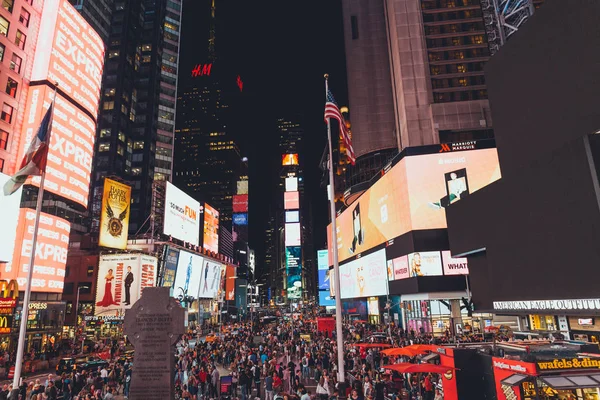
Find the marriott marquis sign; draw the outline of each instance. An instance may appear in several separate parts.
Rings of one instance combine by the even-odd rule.
[[[545,300],[523,301],[503,301],[493,302],[493,306],[494,310],[600,310],[600,299],[570,299],[568,300]]]

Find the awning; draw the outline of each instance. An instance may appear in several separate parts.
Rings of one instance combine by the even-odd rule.
[[[539,377],[544,383],[551,387],[555,389],[565,389],[588,388],[595,388],[600,387],[600,374],[591,374],[587,375],[572,375],[550,376]]]
[[[390,365],[385,365],[380,368],[384,369],[393,370],[402,373],[432,373],[443,374],[449,371],[456,370],[456,368],[427,363],[423,364],[400,363],[396,364]]]
[[[531,377],[530,376],[519,374],[514,374],[506,378],[500,382],[502,383],[500,384],[510,386],[515,386],[520,384],[527,379]]]

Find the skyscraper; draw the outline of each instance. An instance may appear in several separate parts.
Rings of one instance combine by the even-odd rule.
[[[101,37],[104,42],[106,43],[109,37],[111,30],[111,25],[110,27],[112,9],[114,0],[68,0],[82,15],[86,20],[96,31]],[[117,3],[124,3],[122,1]]]
[[[173,146],[181,16],[181,0],[129,0],[131,1],[113,1],[102,95],[102,104],[100,109],[92,183],[92,215],[99,215],[101,202],[103,178],[107,176],[119,176],[132,186],[132,200],[129,229],[130,234],[150,232],[153,181],[170,179],[172,172]],[[93,220],[93,229],[98,230],[98,220]],[[83,2],[83,10],[94,7]]]
[[[218,56],[216,36],[216,2],[212,0],[210,4],[210,14],[207,45],[205,54],[190,50],[197,47],[198,39],[190,34],[188,57],[182,68],[177,105],[177,125],[175,139],[176,162],[174,168],[173,182],[188,194],[200,201],[206,201],[220,212],[220,224],[232,231],[233,197],[237,192],[236,184],[240,177],[247,176],[247,162],[243,158],[236,139],[236,119],[239,120],[238,107],[243,91],[243,82],[241,77]],[[197,21],[197,16],[189,13],[189,20],[185,20],[184,29],[190,29],[190,33],[198,33],[194,25]]]

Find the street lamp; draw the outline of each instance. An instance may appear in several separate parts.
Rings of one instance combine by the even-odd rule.
[[[75,323],[77,326],[78,322],[77,319],[78,315],[78,311],[80,292],[81,289],[91,289],[89,288],[91,287],[83,285],[85,286],[79,286],[77,290],[76,305],[75,310]],[[84,329],[82,332],[82,341],[81,352],[83,355],[84,350],[85,334],[85,326],[84,324]]]

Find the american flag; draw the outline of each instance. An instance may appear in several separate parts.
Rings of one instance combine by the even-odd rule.
[[[336,102],[330,90],[327,90],[327,95],[325,109],[325,119],[326,121],[331,118],[337,119],[339,125],[340,135],[342,138],[344,145],[346,149],[346,153],[352,165],[356,164],[355,163],[355,157],[354,152],[351,141],[350,135],[345,123],[344,119]]]

